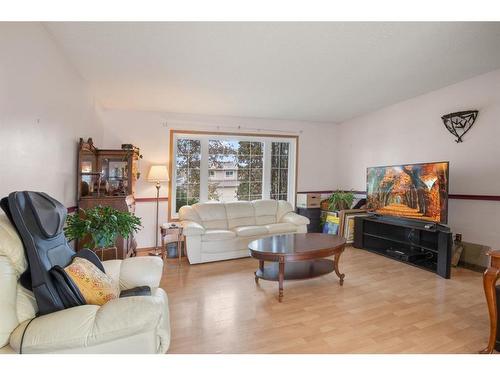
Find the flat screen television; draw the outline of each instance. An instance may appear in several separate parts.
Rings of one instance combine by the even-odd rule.
[[[379,214],[434,222],[446,224],[448,211],[448,172],[449,162],[433,162],[427,163],[375,167],[367,167],[367,207],[369,211]]]

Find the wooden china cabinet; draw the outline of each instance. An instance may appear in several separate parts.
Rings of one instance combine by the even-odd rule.
[[[77,173],[77,203],[79,209],[85,209],[97,206],[109,206],[122,211],[135,212],[135,184],[140,175],[138,167],[141,156],[138,148],[132,145],[122,145],[122,149],[99,149],[95,147],[91,137],[86,141],[80,138],[78,150]],[[133,236],[127,239],[120,237],[116,241],[117,255],[119,259],[134,256],[137,244]],[[109,258],[115,252],[103,253],[103,258]]]

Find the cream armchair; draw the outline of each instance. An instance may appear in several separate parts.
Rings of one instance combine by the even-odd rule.
[[[33,294],[21,286],[18,279],[27,267],[27,263],[21,241],[14,228],[2,211],[0,220],[0,353],[20,353],[22,340],[22,353],[163,353],[167,351],[170,341],[170,330],[167,294],[159,287],[163,266],[162,259],[155,257],[141,257],[103,262],[106,272],[122,290],[144,285],[150,285],[152,291],[151,296],[139,296],[120,298],[111,301],[102,306],[84,305],[41,316],[31,320],[36,315],[37,307]]]

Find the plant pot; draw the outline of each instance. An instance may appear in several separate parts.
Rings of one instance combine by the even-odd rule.
[[[324,199],[326,200],[321,201],[320,206],[321,210],[328,211],[329,205],[328,199]]]
[[[106,237],[93,234],[95,235],[92,235],[93,240],[96,245],[96,249],[105,248],[112,248],[116,241],[116,236],[111,242],[111,244],[107,241]]]
[[[118,251],[116,246],[111,246],[113,247],[102,247],[94,248],[93,250],[100,259],[101,261],[113,259],[118,259]],[[110,254],[110,253],[115,255],[110,257],[108,256],[105,257],[105,254]]]

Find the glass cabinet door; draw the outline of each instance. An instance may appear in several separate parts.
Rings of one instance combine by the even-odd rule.
[[[83,153],[80,157],[80,175],[81,175],[79,183],[80,183],[80,196],[85,197],[94,196],[94,185],[97,180],[96,165],[96,159],[94,154],[89,152],[90,153]]]
[[[102,157],[100,160],[101,181],[100,194],[110,196],[123,196],[128,194],[129,181],[128,160],[118,157]]]
[[[139,149],[132,146],[120,149],[108,149],[102,150],[98,149],[94,146],[91,137],[86,142],[80,139],[79,147],[77,172],[79,177],[78,186],[78,198],[90,199],[114,197],[125,197],[134,193],[135,180],[139,177],[138,166],[138,160],[142,157],[139,153]]]

